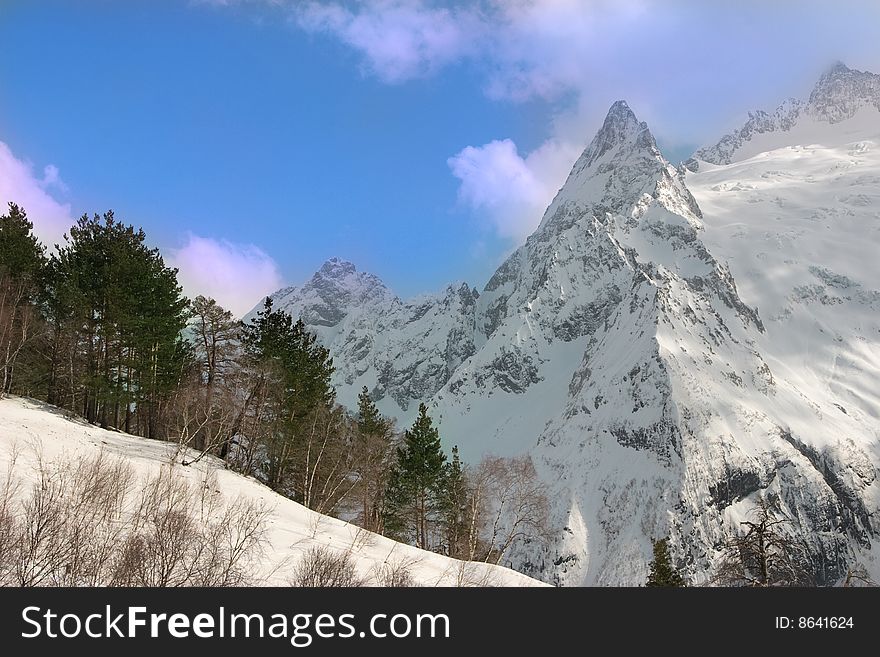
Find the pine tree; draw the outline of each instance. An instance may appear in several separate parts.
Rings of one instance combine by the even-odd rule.
[[[253,321],[243,327],[242,340],[246,354],[256,362],[270,365],[280,373],[283,379],[284,390],[291,411],[307,409],[317,404],[331,405],[335,398],[335,392],[330,382],[334,367],[329,351],[317,342],[317,336],[306,329],[302,318],[294,322],[290,315],[282,310],[273,310],[273,301],[266,297],[264,307]],[[294,413],[303,418],[307,413]]]
[[[388,484],[388,477],[394,456],[392,422],[381,415],[366,386],[364,386],[358,398],[357,430],[355,436],[354,453],[354,468],[358,478],[357,490],[361,503],[361,523],[364,528],[381,533],[383,526],[385,490]]]
[[[147,247],[145,232],[117,221],[111,211],[101,216],[83,216],[65,237],[65,242],[52,257],[48,270],[47,308],[53,325],[51,400],[81,412],[86,420],[131,431],[136,430],[149,437],[162,438],[160,416],[164,402],[180,380],[182,370],[189,355],[180,335],[186,321],[186,302],[176,278],[177,270],[166,266],[158,250]],[[136,426],[132,426],[132,408],[136,413]]]
[[[36,280],[41,270],[45,265],[45,257],[44,248],[33,233],[33,223],[28,220],[25,210],[14,203],[9,202],[7,214],[0,216],[0,271],[4,275],[19,279],[27,277]]]
[[[427,412],[426,404],[420,404],[417,418],[411,428],[405,432],[402,445],[397,448],[397,462],[391,473],[387,497],[387,514],[386,527],[393,534],[402,538],[413,539],[418,547],[428,549],[428,528],[438,511],[442,510],[442,502],[446,457],[442,450],[438,431]]]
[[[12,389],[16,362],[24,349],[35,337],[37,325],[41,324],[41,318],[37,304],[44,279],[46,260],[43,247],[33,233],[33,224],[28,219],[24,209],[13,203],[9,203],[8,212],[0,217],[0,374],[0,397]]]
[[[281,310],[274,310],[272,300],[268,298],[254,320],[242,328],[242,341],[246,357],[253,372],[248,398],[259,401],[260,407],[246,408],[246,412],[254,414],[261,419],[261,440],[265,449],[265,482],[274,489],[296,496],[296,473],[291,471],[297,467],[297,450],[303,446],[308,449],[304,436],[313,434],[318,416],[331,417],[335,394],[330,379],[334,370],[329,351],[317,343],[317,336],[307,331],[301,319],[294,322],[290,315]],[[304,458],[311,458],[313,454],[307,453]]]
[[[653,542],[653,559],[648,566],[650,570],[646,585],[652,587],[680,587],[685,586],[683,578],[673,565],[669,551],[668,536]]]
[[[460,459],[458,447],[454,446],[451,453],[451,458],[446,467],[444,475],[441,503],[442,507],[444,540],[447,555],[458,559],[471,559],[473,555],[471,547],[471,524],[469,516],[471,497],[467,475]]]

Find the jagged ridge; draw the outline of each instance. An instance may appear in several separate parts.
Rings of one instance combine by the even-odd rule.
[[[853,118],[860,109],[871,108],[880,111],[880,75],[851,69],[838,62],[822,75],[806,101],[789,98],[772,113],[759,110],[749,113],[748,120],[741,128],[721,138],[716,144],[699,149],[685,165],[691,170],[696,172],[699,160],[718,165],[731,164],[743,146],[759,135],[776,132],[789,132],[805,117],[816,121],[834,124]]]

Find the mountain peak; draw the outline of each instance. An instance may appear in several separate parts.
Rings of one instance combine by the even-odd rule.
[[[590,208],[593,214],[601,217],[607,213],[629,214],[644,193],[656,199],[663,195],[665,204],[675,199],[673,212],[683,212],[696,222],[700,214],[695,202],[681,183],[680,177],[663,157],[646,123],[639,120],[625,101],[620,100],[612,104],[599,131],[575,163],[566,181],[545,212],[537,231],[551,225],[564,226],[573,217],[563,209],[573,203]]]
[[[851,69],[838,60],[822,74],[811,93],[807,105],[807,112],[819,120],[835,123],[851,118],[863,107],[872,106],[880,110],[880,76],[869,72]]]
[[[589,167],[608,153],[614,151],[623,151],[627,153],[642,154],[647,154],[654,157],[661,157],[654,138],[645,122],[640,122],[625,100],[619,100],[611,105],[601,128],[582,155],[576,168],[583,169]]]
[[[384,304],[393,303],[396,298],[378,277],[365,271],[358,271],[353,263],[338,257],[331,257],[300,287],[287,287],[272,294],[271,298],[277,302],[277,308],[284,310],[293,317],[301,317],[311,328],[318,328],[323,337],[330,335],[344,318],[353,312],[363,312],[365,307],[374,309]]]
[[[613,103],[609,109],[606,121],[608,117],[623,117],[630,118],[637,121],[635,115],[625,100],[621,99]]]
[[[853,71],[841,61],[837,60],[823,73],[820,79],[833,77],[848,73]]]
[[[603,123],[602,127],[585,153],[589,153],[587,165],[591,164],[616,147],[628,146],[634,150],[657,150],[656,144],[645,122],[640,122],[628,105],[625,100],[617,100],[610,108]]]
[[[829,67],[821,74],[812,91],[811,98],[836,84],[846,83],[846,79],[863,74],[859,71],[856,71],[846,66],[843,62],[838,60]]]
[[[341,278],[351,274],[357,273],[357,269],[354,264],[346,260],[336,257],[332,257],[325,261],[317,273],[324,277],[333,278]]]
[[[835,61],[819,78],[806,102],[794,99],[785,100],[773,113],[761,111],[750,112],[748,119],[742,127],[724,136],[716,144],[698,149],[686,166],[692,171],[697,171],[699,160],[719,165],[729,164],[742,158],[755,155],[756,149],[747,145],[755,136],[776,133],[776,137],[772,140],[764,139],[760,148],[769,149],[793,144],[786,134],[804,119],[834,124],[850,119],[863,110],[873,108],[880,111],[880,75],[850,68],[840,61]],[[868,118],[869,122],[877,119]]]
[[[320,291],[324,294],[331,290],[335,291],[344,290],[355,295],[369,295],[375,292],[381,296],[386,296],[391,294],[381,279],[372,273],[359,270],[352,262],[337,257],[333,257],[324,262],[305,286],[306,288]]]

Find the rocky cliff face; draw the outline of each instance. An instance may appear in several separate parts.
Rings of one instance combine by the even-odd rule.
[[[408,423],[416,401],[428,401],[447,445],[458,444],[465,459],[476,460],[484,453],[531,453],[552,491],[555,537],[550,547],[525,546],[510,557],[513,567],[560,584],[643,584],[653,538],[669,535],[676,559],[695,583],[705,583],[720,559],[720,546],[739,530],[760,496],[773,502],[789,521],[785,528],[807,544],[807,567],[817,584],[833,583],[855,562],[880,572],[874,558],[880,500],[880,394],[871,382],[880,379],[880,266],[863,255],[880,248],[880,159],[861,113],[876,110],[875,76],[837,67],[821,79],[809,101],[767,119],[774,135],[797,135],[783,126],[832,126],[839,142],[832,151],[805,161],[791,144],[740,171],[735,162],[764,119],[734,139],[697,153],[696,174],[665,162],[648,129],[623,102],[614,103],[601,129],[576,163],[534,234],[499,267],[480,295],[464,284],[409,303],[395,298],[377,279],[331,260],[305,286],[276,293],[277,305],[305,318],[334,352],[342,401],[352,400],[364,383],[382,398],[383,409]],[[703,172],[698,160],[708,156],[716,166]],[[821,213],[812,194],[827,199]],[[843,152],[853,165],[840,167]]]

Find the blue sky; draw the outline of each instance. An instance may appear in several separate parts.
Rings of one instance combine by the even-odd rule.
[[[277,286],[304,281],[327,257],[342,256],[377,274],[402,296],[438,289],[455,279],[482,286],[503,257],[527,236],[613,100],[624,98],[651,127],[669,158],[678,159],[737,124],[749,108],[773,107],[788,95],[805,96],[821,71],[837,58],[856,68],[880,71],[879,3],[689,2],[537,0],[456,4],[423,0],[307,3],[282,0],[6,1],[0,4],[0,196],[24,203],[45,240],[56,241],[74,216],[113,208],[122,219],[141,226],[180,271],[188,293],[209,293],[240,314]]]

